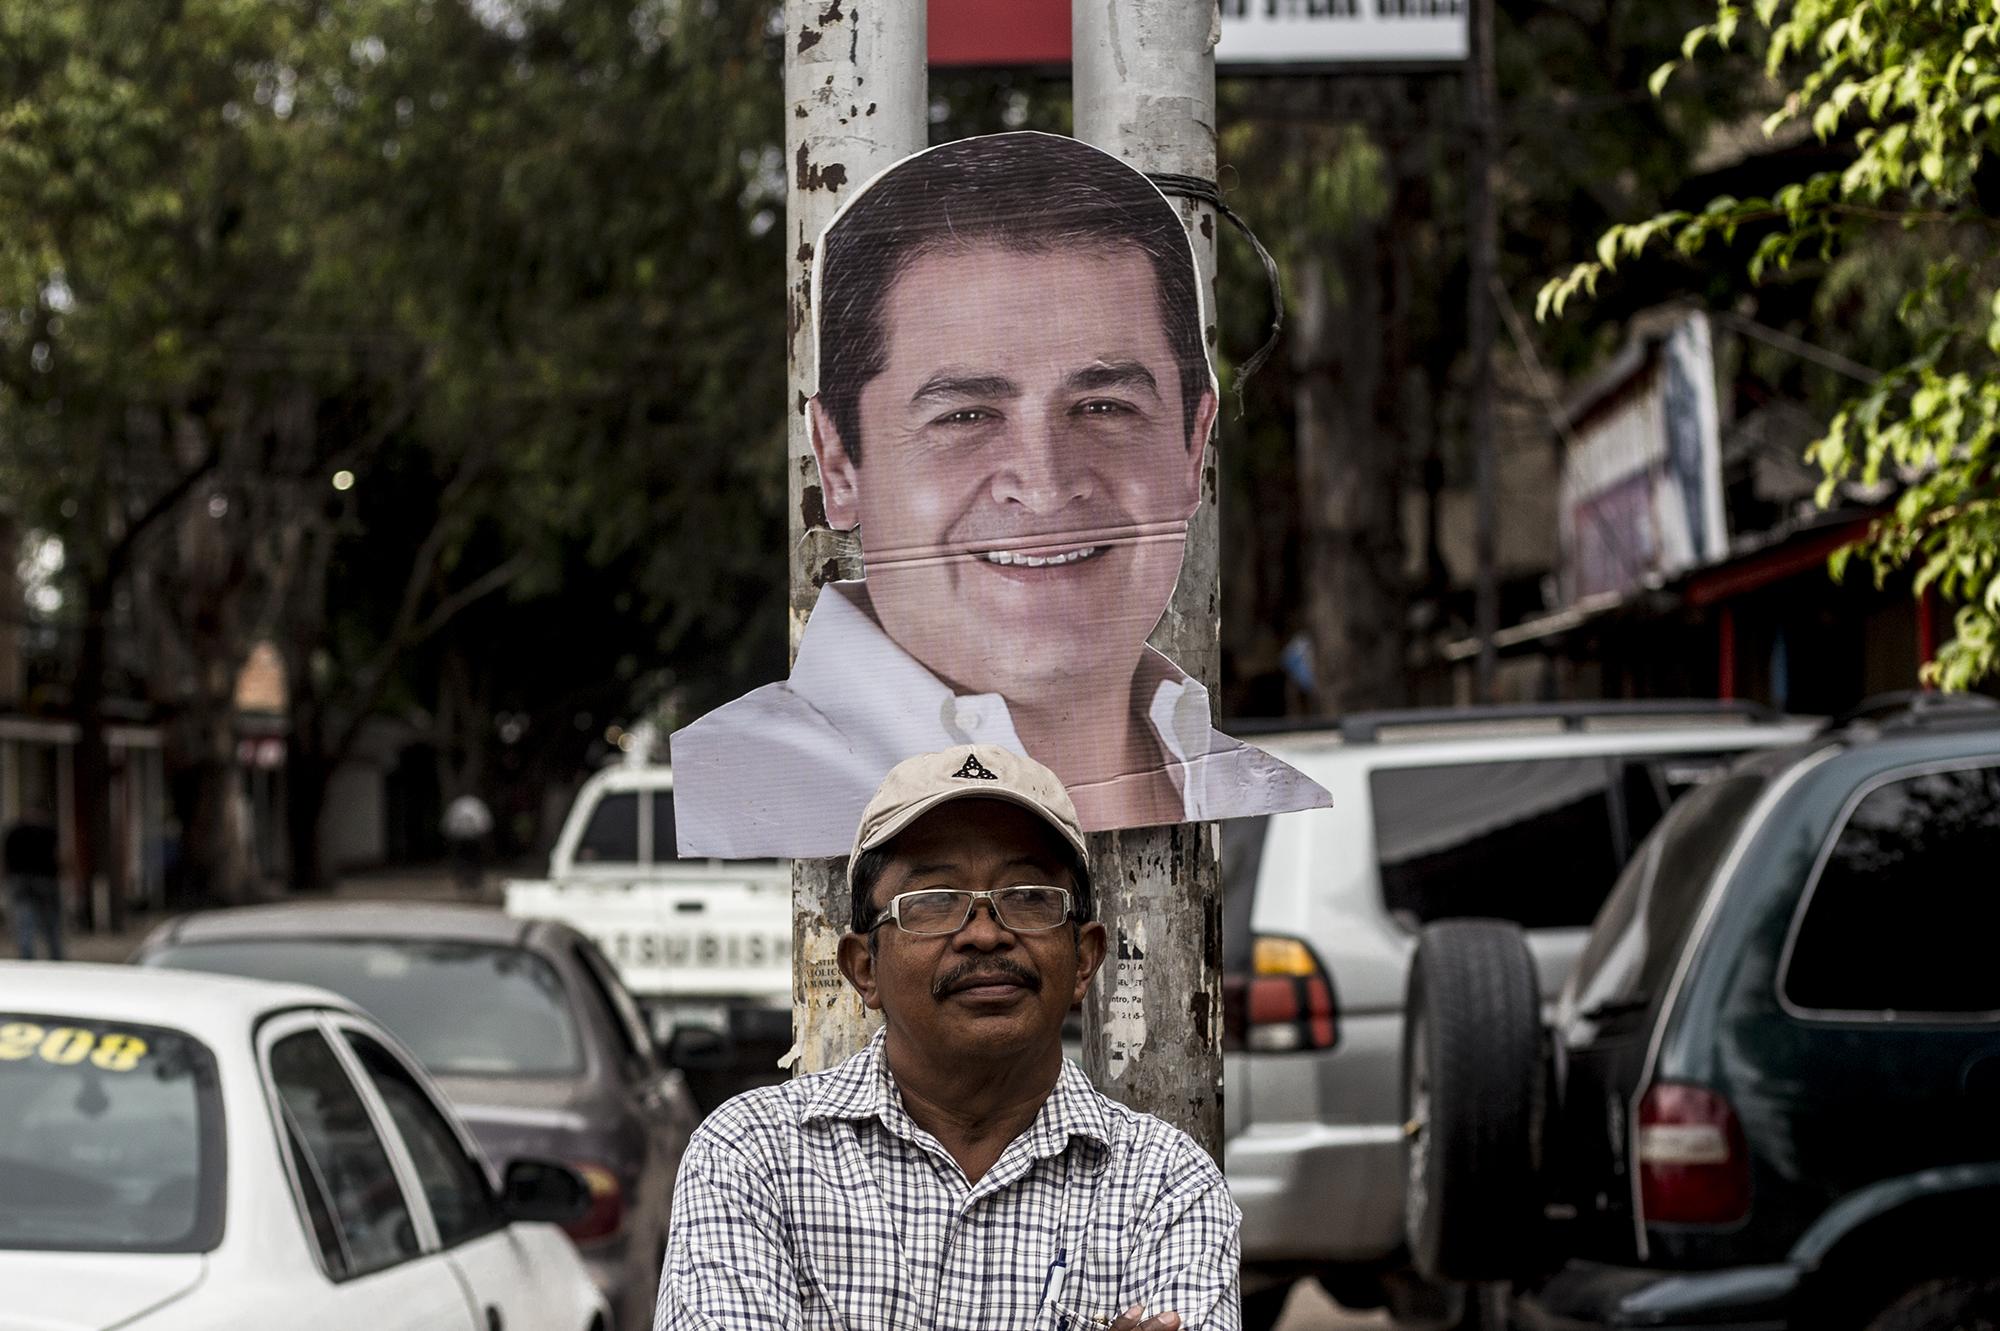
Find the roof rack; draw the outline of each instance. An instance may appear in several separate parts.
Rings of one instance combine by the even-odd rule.
[[[1966,693],[1943,693],[1926,690],[1900,690],[1870,696],[1849,710],[1828,720],[1821,728],[1821,734],[1847,729],[1857,725],[1872,724],[1883,730],[1915,729],[1934,724],[1972,720],[2000,720],[2000,702],[1986,695]]]
[[[1338,718],[1243,718],[1223,724],[1226,732],[1243,735],[1337,730],[1348,743],[1377,743],[1384,730],[1525,721],[1555,721],[1566,731],[1582,731],[1593,721],[1686,717],[1693,719],[1723,717],[1748,723],[1775,723],[1784,715],[1767,705],[1749,700],[1691,699],[1642,699],[1638,700],[1603,700],[1384,710],[1352,713]]]

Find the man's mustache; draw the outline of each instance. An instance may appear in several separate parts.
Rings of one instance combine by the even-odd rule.
[[[958,989],[993,982],[1014,982],[1034,993],[1039,993],[1042,987],[1039,977],[1018,963],[1004,958],[973,959],[962,963],[935,981],[932,987],[932,998],[939,1001]]]

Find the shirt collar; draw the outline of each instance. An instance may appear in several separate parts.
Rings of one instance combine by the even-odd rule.
[[[885,1030],[878,1028],[862,1050],[823,1074],[818,1094],[810,1099],[801,1114],[802,1123],[824,1119],[875,1120],[897,1135],[909,1138],[921,1131],[904,1107],[884,1054]],[[1065,1057],[1056,1084],[1025,1135],[1030,1153],[1037,1158],[1061,1154],[1072,1137],[1081,1137],[1108,1149],[1112,1139],[1111,1119],[1103,1097],[1076,1064]]]
[[[789,687],[846,733],[896,759],[961,743],[992,743],[1023,752],[1004,698],[996,694],[958,695],[884,632],[867,607],[864,581],[826,584],[817,599],[789,679]]]

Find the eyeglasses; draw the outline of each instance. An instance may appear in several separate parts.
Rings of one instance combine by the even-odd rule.
[[[1071,918],[1071,892],[1054,886],[1024,885],[977,892],[937,888],[901,893],[891,898],[881,917],[868,927],[867,933],[893,922],[906,933],[918,935],[949,935],[968,924],[976,902],[987,900],[1001,926],[1015,933],[1041,932],[1059,927]]]

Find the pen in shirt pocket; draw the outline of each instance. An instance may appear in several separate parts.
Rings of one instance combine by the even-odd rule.
[[[1045,1278],[1042,1302],[1054,1315],[1054,1331],[1085,1331],[1110,1325],[1110,1317],[1086,1315],[1067,1308],[1058,1301],[1067,1272],[1066,1250],[1059,1247]]]

